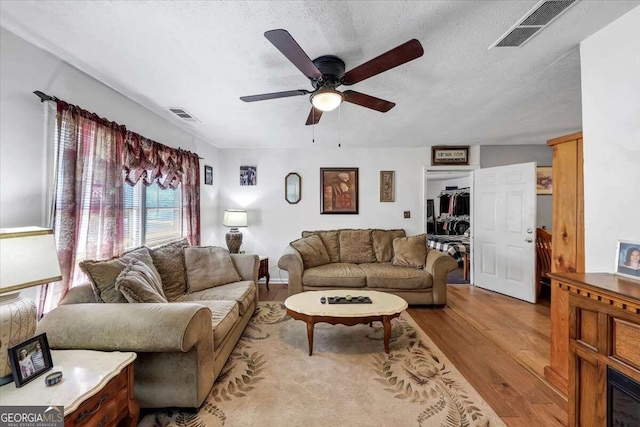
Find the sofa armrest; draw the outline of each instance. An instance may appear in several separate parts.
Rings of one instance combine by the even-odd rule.
[[[299,252],[289,245],[285,250],[278,262],[278,267],[288,272],[288,292],[289,296],[303,292],[302,279],[304,268],[303,262]]]
[[[107,351],[166,352],[186,352],[201,342],[211,341],[210,349],[213,353],[212,324],[211,311],[203,305],[192,303],[163,303],[155,304],[96,303],[92,304],[70,304],[58,307],[43,317],[37,326],[37,333],[46,333],[51,349],[89,349]]]
[[[249,280],[254,282],[255,288],[255,299],[256,307],[259,300],[258,279],[260,263],[259,256],[254,254],[231,254],[232,261],[237,271],[243,280]]]
[[[439,305],[446,304],[447,300],[447,287],[446,283],[448,273],[453,270],[457,269],[458,265],[454,258],[444,253],[434,249],[428,249],[426,263],[424,270],[431,274],[433,286],[433,296],[434,304]]]

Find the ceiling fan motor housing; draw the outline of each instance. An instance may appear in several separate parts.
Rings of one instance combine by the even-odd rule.
[[[311,82],[314,88],[318,89],[324,87],[330,87],[334,88],[338,86],[342,83],[341,80],[345,73],[345,63],[338,57],[331,55],[325,55],[317,58],[312,61],[317,68],[323,75],[320,79],[312,79]]]

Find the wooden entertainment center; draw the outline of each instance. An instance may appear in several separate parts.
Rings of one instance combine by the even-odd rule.
[[[612,367],[619,374],[640,384],[640,282],[605,273],[551,273],[550,275],[559,291],[567,292],[569,305],[569,347],[568,370],[569,426],[592,427],[607,427],[608,399],[610,399],[608,373]],[[640,406],[640,400],[636,400],[634,408],[636,412]]]

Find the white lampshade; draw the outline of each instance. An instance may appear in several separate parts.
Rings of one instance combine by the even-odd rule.
[[[247,227],[248,223],[247,222],[247,210],[241,210],[227,209],[224,214],[223,223],[224,226],[235,228],[240,227]]]
[[[0,229],[0,294],[17,291],[26,288],[62,280],[53,231],[49,229],[37,227],[25,227],[23,228],[16,228]]]
[[[333,110],[339,106],[343,101],[343,95],[338,91],[334,89],[327,88],[317,92],[311,98],[311,102],[314,107],[322,111],[329,111]]]

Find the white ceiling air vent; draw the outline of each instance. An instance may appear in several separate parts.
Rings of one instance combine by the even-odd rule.
[[[541,30],[548,25],[579,0],[545,0],[541,1],[504,34],[493,44],[488,49],[496,47],[519,47],[523,45]]]
[[[189,122],[200,122],[200,121],[184,109],[183,108],[175,107],[171,107],[167,109],[179,117],[183,120]]]

